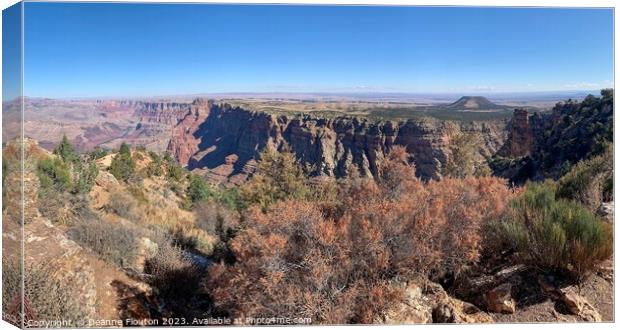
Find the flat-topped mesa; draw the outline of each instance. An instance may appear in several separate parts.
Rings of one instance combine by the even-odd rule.
[[[216,104],[207,101],[207,106],[192,106],[190,111],[175,128],[168,149],[181,163],[191,169],[199,169],[201,173],[210,172],[218,175],[204,174],[208,177],[226,178],[230,182],[240,182],[240,177],[247,177],[260,151],[269,145],[282,149],[285,144],[295,154],[300,164],[314,169],[313,175],[323,175],[341,177],[356,169],[361,175],[373,176],[377,174],[383,160],[393,145],[403,145],[411,155],[416,167],[418,176],[427,179],[440,177],[441,168],[448,158],[447,146],[454,129],[480,133],[483,141],[479,152],[488,155],[492,154],[505,142],[505,122],[485,122],[463,123],[443,122],[434,120],[384,121],[379,122],[355,117],[319,118],[307,115],[291,117],[274,115],[263,112],[247,110],[227,104]]]

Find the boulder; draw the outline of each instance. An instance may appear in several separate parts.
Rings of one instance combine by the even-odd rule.
[[[385,324],[413,324],[436,323],[492,323],[493,319],[490,315],[482,311],[472,304],[450,297],[440,285],[432,282],[423,285],[409,284],[404,287],[404,298],[402,302],[384,312],[383,315],[374,323]]]
[[[492,317],[472,304],[453,298],[447,298],[447,299],[440,301],[433,309],[432,315],[434,323],[493,323],[494,321]]]
[[[432,322],[431,307],[427,298],[423,296],[422,291],[418,285],[410,284],[405,289],[405,296],[402,302],[384,312],[381,318],[374,323],[397,325],[402,324],[424,324]]]
[[[107,188],[118,186],[119,184],[118,180],[110,173],[106,171],[99,171],[95,180],[96,185]]]
[[[504,283],[491,290],[485,294],[485,298],[488,310],[492,312],[510,314],[514,313],[516,309],[516,304],[513,298],[511,293],[512,289],[512,284],[508,283]]]
[[[135,267],[138,273],[143,273],[146,262],[148,259],[153,257],[158,251],[158,244],[153,242],[148,237],[143,237],[139,242],[135,263]]]
[[[603,202],[600,206],[597,211],[597,215],[601,216],[605,221],[609,223],[613,223],[614,219],[614,201],[610,201],[612,202]]]
[[[605,261],[599,265],[597,270],[597,274],[604,279],[609,282],[613,282],[614,272],[614,267],[613,262],[611,259]]]
[[[573,287],[567,287],[559,290],[560,294],[560,298],[570,312],[580,317],[586,321],[597,322],[603,321],[601,317],[597,310],[583,297],[577,293],[577,290]]]
[[[433,323],[493,323],[494,321],[490,315],[482,311],[474,305],[449,296],[439,284],[433,283],[428,283],[425,287],[424,296],[426,296],[432,308],[432,317]]]

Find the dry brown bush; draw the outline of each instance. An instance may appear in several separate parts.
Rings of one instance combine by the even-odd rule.
[[[221,204],[214,201],[204,201],[196,204],[194,210],[196,225],[198,228],[203,230],[212,235],[219,237],[220,239],[224,239],[230,230],[238,225],[238,215]]]
[[[113,213],[123,218],[133,221],[140,221],[141,217],[138,210],[138,204],[134,198],[129,194],[123,191],[117,190],[110,194],[108,202],[105,204],[104,209],[108,212]]]
[[[71,238],[79,244],[88,248],[98,254],[107,261],[122,267],[132,266],[135,259],[139,237],[139,233],[118,223],[116,224],[109,223],[98,218],[78,221],[69,228],[68,233]]]
[[[189,315],[188,305],[191,303],[193,298],[200,294],[201,284],[200,282],[204,274],[204,271],[193,265],[189,259],[183,256],[182,251],[179,247],[174,246],[170,240],[166,239],[157,239],[158,250],[155,256],[147,260],[145,267],[145,273],[150,274],[149,283],[156,288],[158,297],[165,301],[170,311],[177,317]]]
[[[393,285],[393,281],[406,281],[428,276],[431,271],[459,272],[478,259],[479,255],[482,224],[488,219],[501,216],[507,209],[512,192],[503,180],[492,178],[448,179],[423,183],[415,177],[415,169],[409,165],[406,154],[402,148],[395,148],[382,170],[378,180],[354,178],[341,182],[339,196],[340,205],[334,206],[310,201],[288,200],[277,202],[265,213],[258,207],[251,208],[245,215],[240,231],[230,244],[236,261],[233,265],[218,264],[212,268],[207,286],[211,290],[216,307],[235,316],[271,317],[275,316],[308,317],[316,323],[371,323],[386,308],[402,298],[402,292]]]
[[[37,264],[27,263],[23,274],[24,294],[23,298],[25,314],[25,322],[32,321],[58,322],[65,321],[73,322],[86,320],[88,316],[75,292],[71,287],[69,281],[58,280],[53,274],[53,269]],[[21,321],[20,312],[21,314],[22,288],[22,278],[19,262],[3,260],[2,267],[3,295],[3,312],[8,313],[5,318],[18,326]]]

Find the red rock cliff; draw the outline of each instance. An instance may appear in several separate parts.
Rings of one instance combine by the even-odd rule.
[[[252,171],[256,156],[268,144],[280,149],[286,143],[302,164],[312,166],[315,170],[315,175],[344,176],[355,168],[363,175],[376,176],[380,164],[393,145],[403,145],[411,155],[419,176],[423,178],[439,178],[442,165],[448,157],[446,147],[450,140],[449,135],[456,125],[457,129],[480,133],[484,142],[479,148],[481,153],[487,155],[493,154],[503,144],[506,137],[504,133],[505,122],[465,123],[454,123],[431,120],[411,120],[404,122],[387,121],[379,122],[358,118],[343,118],[327,119],[308,116],[287,117],[246,110],[226,104],[218,105],[210,103],[199,106],[193,105],[186,115],[175,128],[167,149],[185,166],[217,181],[227,180],[238,181],[240,176],[245,177]]]

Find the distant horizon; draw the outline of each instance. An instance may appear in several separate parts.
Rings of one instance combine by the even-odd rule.
[[[262,96],[269,97],[267,96],[276,97],[281,96],[294,98],[294,96],[314,96],[319,97],[323,96],[336,97],[340,96],[345,97],[364,97],[369,98],[373,96],[414,97],[444,98],[451,97],[478,97],[495,98],[499,97],[508,98],[513,97],[516,99],[522,98],[543,97],[557,97],[584,96],[591,94],[596,96],[600,95],[601,90],[609,88],[603,88],[591,90],[568,90],[546,91],[508,92],[464,93],[454,92],[436,92],[432,93],[416,92],[317,92],[310,91],[306,92],[236,92],[198,93],[159,95],[115,95],[81,96],[51,97],[45,96],[23,95],[24,99],[76,100],[110,100],[133,99],[145,99],[184,98],[217,97],[240,96],[253,96],[259,98]],[[18,98],[11,98],[2,102],[14,102]],[[612,89],[615,87],[608,87]]]

